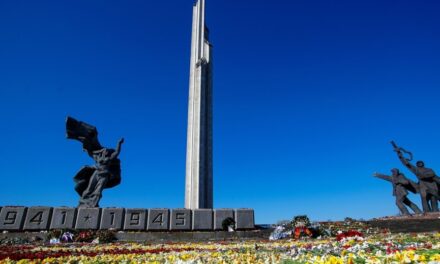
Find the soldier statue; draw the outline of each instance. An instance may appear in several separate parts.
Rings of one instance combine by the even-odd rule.
[[[419,191],[421,198],[424,213],[431,212],[438,212],[439,210],[438,205],[439,193],[438,182],[437,184],[438,178],[433,170],[425,167],[424,161],[417,161],[415,166],[410,162],[412,159],[412,153],[409,152],[398,146],[393,142],[394,149],[397,153],[399,159],[411,172],[415,174],[418,179]],[[410,154],[410,158],[404,157],[404,153]]]
[[[80,196],[80,199],[78,207],[99,207],[99,202],[102,196],[102,191],[107,188],[111,188],[120,184],[121,178],[120,160],[118,159],[124,139],[120,139],[115,149],[106,148],[101,146],[98,140],[98,133],[96,128],[84,122],[78,121],[68,116],[66,123],[67,138],[80,141],[83,145],[83,150],[87,152],[91,158],[93,158],[96,164],[93,166],[85,166],[78,172],[74,178],[76,184],[75,189]]]
[[[393,194],[396,198],[396,204],[400,211],[402,215],[410,215],[410,213],[406,207],[407,206],[413,210],[417,214],[421,214],[422,212],[407,196],[409,191],[416,193],[418,188],[417,184],[404,176],[397,168],[391,169],[392,175],[390,176],[378,173],[375,173],[374,176],[381,179],[391,182],[393,186]]]

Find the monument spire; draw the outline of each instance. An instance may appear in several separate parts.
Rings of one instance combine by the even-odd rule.
[[[185,208],[191,209],[206,208],[213,208],[213,176],[212,153],[212,47],[209,41],[209,32],[205,24],[205,0],[195,0],[193,8],[193,14],[192,37],[190,68],[189,97],[187,141],[186,173],[185,200]]]

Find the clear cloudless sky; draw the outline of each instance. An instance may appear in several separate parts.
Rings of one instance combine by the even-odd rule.
[[[374,171],[388,173],[392,167],[401,167],[408,177],[416,178],[400,164],[388,141],[393,140],[415,153],[415,159],[423,159],[428,167],[440,171],[440,1],[336,0],[207,0],[207,20],[214,49],[214,199],[216,208],[255,208],[257,223],[271,223],[305,213],[314,220],[342,219],[347,216],[366,219],[397,213],[390,183],[371,177]],[[122,161],[122,185],[104,191],[101,207],[184,207],[186,136],[192,8],[193,0],[62,1],[0,0],[0,206],[19,205],[76,206],[78,201],[72,178],[81,166],[94,163],[81,149],[81,143],[65,139],[65,119],[68,115],[95,125],[99,131],[102,145],[112,147],[122,135],[126,140],[120,157]],[[420,204],[419,197],[412,195],[411,199]]]

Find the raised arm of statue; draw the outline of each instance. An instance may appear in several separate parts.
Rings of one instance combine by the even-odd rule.
[[[410,152],[400,147],[393,141],[391,141],[391,143],[395,152],[396,152],[400,161],[408,168],[414,173],[416,173],[417,169],[414,165],[409,162],[413,159],[413,154]],[[408,154],[410,156],[407,158],[404,157],[404,153]]]
[[[114,153],[113,152],[110,158],[113,159],[117,158],[119,156],[121,149],[121,147],[124,142],[124,138],[121,138],[119,141]]]
[[[402,155],[404,154],[400,151],[397,152],[399,160],[408,168],[414,173],[416,173],[417,169],[413,164],[411,164],[409,160]]]
[[[392,177],[387,175],[378,173],[374,173],[373,176],[387,181],[392,182],[393,182]]]

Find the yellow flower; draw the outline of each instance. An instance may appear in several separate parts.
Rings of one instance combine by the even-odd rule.
[[[440,261],[440,254],[435,254],[430,257],[430,261]]]
[[[340,258],[333,256],[332,256],[324,263],[329,264],[343,264],[343,260]]]
[[[414,261],[421,262],[426,262],[426,257],[424,255],[420,255],[416,254],[414,257]]]

